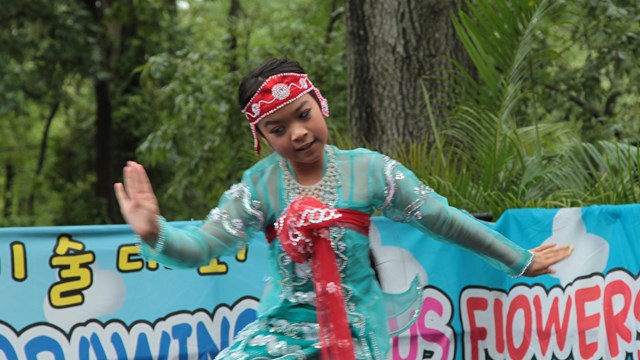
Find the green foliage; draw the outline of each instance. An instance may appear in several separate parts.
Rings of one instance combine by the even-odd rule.
[[[156,125],[138,151],[138,156],[158,174],[165,174],[158,183],[157,176],[153,178],[164,214],[171,218],[201,218],[217,201],[222,192],[240,179],[241,173],[258,159],[253,153],[252,139],[246,119],[239,111],[237,103],[237,89],[242,77],[267,58],[285,56],[299,61],[330,102],[333,115],[330,120],[332,127],[341,131],[345,128],[346,100],[346,78],[344,64],[344,46],[342,22],[335,22],[333,31],[327,32],[332,13],[330,2],[313,2],[305,0],[287,2],[242,1],[238,12],[229,16],[229,2],[190,2],[190,7],[181,13],[181,26],[190,39],[181,50],[154,55],[143,68],[146,101],[154,103],[151,116],[156,119]],[[332,14],[339,20],[342,9],[335,9]],[[270,152],[263,145],[263,152]]]
[[[170,219],[201,218],[225,189],[240,178],[242,171],[259,159],[253,153],[251,135],[246,121],[237,109],[236,93],[240,78],[266,58],[286,56],[301,62],[330,103],[333,141],[346,148],[352,147],[347,135],[344,1],[277,1],[237,0],[238,8],[231,9],[232,0],[217,1],[172,1],[111,2],[103,17],[95,17],[89,2],[32,0],[3,3],[0,33],[0,137],[1,225],[20,226],[105,223],[111,221],[106,209],[107,200],[96,192],[96,79],[108,82],[112,113],[111,170],[117,175],[126,160],[135,159],[147,165],[164,213]],[[477,73],[460,73],[452,85],[458,100],[447,122],[431,121],[435,144],[401,144],[394,155],[458,207],[498,215],[507,208],[580,206],[589,204],[639,202],[637,138],[640,133],[639,68],[640,7],[632,1],[568,0],[564,1],[474,0],[454,20],[459,34],[476,67]],[[47,120],[53,115],[46,137]]]
[[[13,1],[3,7],[3,27],[0,31],[0,70],[3,74],[0,84],[3,99],[0,103],[0,131],[6,141],[0,155],[0,164],[4,171],[0,183],[3,189],[2,208],[4,215],[2,224],[23,225],[84,224],[112,222],[107,215],[106,198],[96,192],[97,168],[108,164],[96,164],[96,113],[95,82],[99,80],[108,83],[113,137],[110,150],[114,166],[109,171],[120,169],[125,159],[132,159],[134,149],[144,136],[143,132],[153,120],[144,116],[147,105],[140,102],[138,75],[134,70],[146,61],[148,55],[169,48],[168,37],[179,37],[171,25],[171,6],[165,1],[116,2],[104,9],[104,17],[95,16],[95,3],[64,0],[54,2],[36,0],[25,2]],[[10,177],[10,168],[16,169]]]
[[[50,192],[45,172],[39,164],[43,145],[44,131],[49,117],[61,113],[65,107],[74,101],[68,90],[70,74],[89,74],[93,68],[93,49],[96,42],[97,32],[90,22],[90,17],[76,1],[49,2],[36,0],[27,2],[11,2],[3,6],[3,28],[0,32],[0,73],[4,74],[0,82],[0,91],[4,99],[0,102],[0,134],[4,141],[0,153],[0,163],[4,172],[0,181],[3,191],[2,211],[4,215],[0,224],[31,225],[35,223],[50,224],[58,208],[52,211],[46,203],[62,203],[59,199],[65,195]],[[49,137],[63,136],[65,129],[53,122],[49,130]],[[48,154],[46,150],[42,155],[45,161]],[[9,168],[15,169],[11,178]]]
[[[53,2],[37,0],[24,2],[13,1],[2,6],[3,27],[0,31],[0,92],[4,95],[0,105],[0,133],[4,140],[0,148],[0,187],[3,191],[0,203],[4,216],[0,224],[17,225],[89,224],[114,221],[106,209],[106,198],[96,190],[98,167],[109,165],[96,163],[96,81],[105,81],[108,85],[111,110],[111,172],[117,175],[127,159],[137,159],[146,165],[160,198],[164,214],[173,219],[200,217],[215,203],[219,195],[241,176],[241,172],[258,159],[252,154],[251,137],[246,121],[237,110],[235,91],[242,75],[268,57],[287,56],[299,60],[331,102],[333,114],[346,114],[343,11],[338,2],[299,0],[287,2],[237,1],[240,6],[234,14],[230,9],[231,1],[192,1],[168,2],[159,0],[140,2],[110,2],[103,8],[93,8],[96,3],[65,0]],[[332,116],[332,126],[342,132],[346,122],[342,116]],[[52,115],[52,119],[46,136],[47,119]],[[44,151],[40,166],[41,147]]]
[[[399,146],[395,156],[410,167],[429,184],[448,197],[452,204],[473,212],[491,212],[496,217],[508,208],[581,206],[600,203],[610,204],[636,202],[640,195],[640,187],[637,182],[640,153],[635,146],[603,141],[591,143],[582,141],[580,133],[583,115],[559,122],[553,112],[547,113],[539,109],[549,104],[538,104],[542,99],[538,94],[540,75],[554,66],[559,56],[553,47],[540,45],[541,34],[552,32],[571,18],[566,4],[555,1],[485,1],[468,2],[469,11],[454,18],[455,27],[477,70],[477,75],[461,72],[456,83],[457,101],[445,128],[433,128],[438,140],[434,145],[418,144]],[[632,72],[625,72],[624,76],[633,76]],[[424,99],[429,104],[428,93]]]
[[[611,1],[585,0],[568,1],[568,20],[557,25],[538,38],[536,46],[551,48],[559,55],[545,66],[536,70],[536,78],[532,83],[536,94],[532,97],[533,111],[552,116],[554,121],[574,122],[580,125],[582,139],[588,142],[604,140],[637,144],[637,136],[640,129],[640,68],[637,63],[640,56],[640,7],[636,1],[621,0]]]

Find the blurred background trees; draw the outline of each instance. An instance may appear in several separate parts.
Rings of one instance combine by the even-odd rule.
[[[504,209],[529,206],[549,207],[634,202],[639,200],[637,141],[640,129],[639,61],[640,7],[634,0],[599,1],[479,0],[467,3],[458,0],[414,2],[379,0],[319,0],[259,1],[255,0],[161,1],[5,0],[0,10],[0,136],[1,225],[16,226],[112,223],[121,221],[111,188],[126,160],[135,159],[147,166],[165,215],[171,219],[202,218],[224,190],[239,179],[242,171],[256,161],[247,125],[236,104],[237,84],[244,74],[268,57],[288,56],[301,62],[330,102],[333,140],[344,147],[367,145],[400,159],[459,208],[499,215]]]

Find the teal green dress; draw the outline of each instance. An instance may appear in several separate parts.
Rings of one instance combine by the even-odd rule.
[[[446,200],[424,184],[407,168],[386,156],[366,149],[341,150],[333,146],[326,146],[323,179],[314,186],[299,185],[288,162],[275,153],[263,159],[245,172],[241,182],[233,186],[222,196],[218,206],[211,211],[201,227],[182,229],[172,228],[161,218],[161,228],[156,248],[141,243],[142,254],[169,267],[196,267],[208,264],[212,258],[235,254],[251,239],[254,232],[264,231],[266,226],[275,222],[290,202],[303,195],[313,196],[333,207],[357,210],[370,214],[377,210],[388,218],[408,223],[432,237],[462,246],[478,254],[494,266],[513,276],[520,276],[532,260],[534,255],[466,214],[448,205]],[[216,359],[319,359],[318,328],[311,271],[308,263],[293,263],[276,238],[268,247],[269,266],[265,292],[260,301],[257,320],[239,333],[232,345],[221,352]],[[416,314],[415,306],[395,305],[388,302],[376,279],[369,257],[370,244],[368,236],[345,227],[335,226],[330,229],[331,240],[336,253],[357,359],[385,359],[391,345],[386,315],[399,309]],[[395,299],[420,305],[420,286],[407,289],[408,293]],[[399,318],[407,318],[406,314],[394,313]]]

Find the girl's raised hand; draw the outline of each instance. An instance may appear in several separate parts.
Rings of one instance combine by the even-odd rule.
[[[159,231],[159,226],[157,217],[160,213],[158,204],[149,179],[143,166],[130,160],[123,169],[123,175],[124,183],[118,183],[114,184],[114,188],[121,212],[126,222],[131,226],[133,231],[143,239],[152,241],[156,238]]]
[[[554,274],[555,270],[550,267],[570,256],[573,250],[573,246],[558,246],[555,244],[546,244],[530,250],[535,255],[533,261],[524,273],[524,276],[532,277],[545,274]]]

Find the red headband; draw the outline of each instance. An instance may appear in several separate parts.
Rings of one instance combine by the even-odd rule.
[[[282,73],[271,76],[265,80],[242,111],[249,121],[254,139],[254,147],[257,154],[260,154],[260,146],[256,132],[256,126],[263,118],[271,114],[313,90],[317,101],[318,100],[323,116],[329,116],[328,102],[323,98],[319,90],[314,87],[306,74],[290,73]]]

